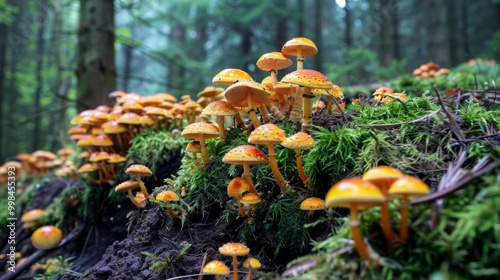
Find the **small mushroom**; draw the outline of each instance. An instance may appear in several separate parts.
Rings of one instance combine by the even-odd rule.
[[[258,259],[257,259],[253,257],[249,257],[244,261],[242,265],[249,270],[248,274],[247,275],[247,280],[251,280],[252,278],[252,272],[261,268],[261,264]]]
[[[25,228],[29,228],[34,227],[37,223],[38,220],[44,215],[45,211],[42,209],[33,209],[28,211],[21,216],[21,222],[25,223],[24,224],[23,227]]]
[[[252,211],[256,204],[260,203],[261,201],[261,197],[256,193],[250,193],[250,192],[245,194],[241,197],[240,202],[245,205],[249,205],[248,212],[247,210],[247,215],[250,219],[252,216]]]
[[[310,184],[309,179],[305,173],[302,162],[301,151],[313,147],[315,144],[314,139],[310,135],[306,133],[301,131],[287,138],[281,142],[281,145],[287,148],[294,149],[296,152],[296,158],[297,170],[302,181],[310,191],[312,188]]]
[[[155,198],[158,201],[162,201],[166,203],[168,205],[170,202],[179,201],[179,196],[174,192],[170,190],[164,190],[157,194]],[[170,206],[167,206],[167,213],[174,218],[179,218],[179,213],[174,212]]]
[[[310,197],[301,202],[300,207],[301,211],[302,210],[308,211],[308,219],[311,219],[313,216],[315,211],[322,210],[326,209],[325,208],[325,204],[324,200],[321,199],[316,197]]]
[[[246,245],[239,243],[229,242],[220,247],[219,248],[219,252],[224,255],[231,256],[233,259],[232,263],[233,267],[233,280],[238,280],[238,262],[237,257],[240,256],[245,256],[249,254],[250,250]]]
[[[227,194],[232,197],[235,197],[237,200],[239,211],[242,218],[246,216],[243,206],[240,200],[241,200],[242,195],[249,190],[250,186],[246,180],[240,177],[235,177],[237,178],[232,179],[228,185],[227,188]]]
[[[222,280],[223,275],[229,275],[230,271],[230,269],[222,262],[218,260],[213,260],[209,262],[203,267],[202,273],[203,272],[204,274],[215,275],[215,280]]]
[[[269,161],[268,157],[259,149],[251,145],[241,145],[232,149],[225,154],[222,160],[224,163],[242,165],[243,167],[243,174],[241,175],[249,184],[249,192],[253,193],[257,193],[255,186],[252,180],[252,174],[250,170],[250,164],[257,164],[268,163]]]
[[[204,168],[208,163],[208,153],[206,149],[206,139],[219,137],[219,132],[217,128],[213,125],[209,123],[203,122],[196,122],[187,125],[183,130],[181,134],[184,137],[192,139],[198,140],[200,144],[202,159],[203,160],[202,167]]]
[[[125,173],[131,175],[136,175],[136,179],[139,183],[142,192],[147,199],[149,197],[149,193],[148,193],[143,181],[142,182],[141,176],[150,176],[152,175],[152,171],[147,167],[143,165],[139,164],[133,164],[126,169]]]
[[[116,186],[115,188],[115,192],[119,193],[123,192],[127,192],[129,198],[134,205],[139,208],[143,208],[142,203],[138,200],[136,200],[132,192],[134,190],[140,188],[139,182],[135,180],[130,180],[123,182]]]
[[[33,246],[37,249],[42,250],[46,250],[54,248],[62,241],[63,235],[62,231],[58,228],[54,226],[49,225],[45,226],[39,228],[32,233],[31,239]]]

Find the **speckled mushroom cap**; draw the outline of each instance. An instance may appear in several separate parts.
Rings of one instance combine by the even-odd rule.
[[[123,192],[127,192],[130,190],[134,190],[140,187],[139,184],[139,182],[135,180],[128,180],[121,183],[115,187],[115,192],[119,193]]]
[[[150,176],[152,175],[152,171],[147,167],[143,165],[139,164],[132,164],[134,165],[130,165],[126,170],[125,173],[130,175],[132,174],[140,176]]]
[[[229,102],[220,100],[222,101],[215,101],[210,103],[202,110],[201,114],[211,116],[233,116],[238,114],[238,112]]]
[[[254,193],[246,193],[241,197],[240,202],[244,204],[248,204],[252,205],[257,204],[261,202],[261,198],[258,194]]]
[[[388,166],[380,165],[370,169],[363,174],[362,179],[369,181],[382,189],[387,190],[392,183],[404,175],[402,172],[395,168]]]
[[[335,98],[339,99],[344,98],[344,95],[340,87],[334,84],[332,87],[333,88],[328,89],[316,88],[311,91],[315,94],[322,95],[329,95],[330,94]],[[329,94],[328,93],[329,91]]]
[[[286,139],[285,133],[282,129],[277,126],[273,124],[265,124],[259,126],[250,133],[248,140],[249,143],[254,144],[277,144],[281,142]]]
[[[256,107],[264,105],[269,106],[271,103],[271,97],[270,93],[266,91],[265,87],[259,83],[252,81],[240,81],[230,86],[226,89],[225,94],[226,99],[232,106],[237,107],[249,107],[248,97],[251,97],[253,106]]]
[[[325,203],[327,207],[337,207],[348,208],[355,207],[361,210],[372,207],[385,201],[385,198],[376,186],[368,181],[357,178],[348,178],[343,180],[342,180],[333,185],[327,193],[325,199]]]
[[[388,191],[391,196],[396,197],[404,197],[402,196],[415,197],[422,196],[428,194],[430,190],[428,185],[418,178],[413,176],[403,176],[398,179],[392,183]]]
[[[218,260],[213,260],[209,262],[203,267],[203,274],[220,275],[228,275],[230,272],[230,270],[225,264]]]
[[[242,70],[233,68],[229,68],[222,70],[213,78],[212,82],[216,84],[225,85],[231,85],[239,81],[251,81],[253,80],[251,76],[246,72]]]
[[[255,258],[251,257],[249,257],[244,261],[242,265],[246,268],[248,269],[250,268],[255,269],[259,269],[261,268],[261,264],[259,260]]]
[[[260,150],[254,146],[250,145],[241,145],[232,149],[224,155],[222,160],[224,163],[235,164],[241,164],[248,163],[253,164],[268,163],[269,161],[268,157]]]
[[[312,56],[316,54],[317,54],[318,50],[314,42],[307,38],[301,37],[296,37],[286,42],[283,46],[281,52],[286,55],[298,56],[299,52],[300,52],[302,56]]]
[[[224,89],[222,88],[211,86],[206,86],[201,92],[197,93],[197,97],[199,98],[203,97],[210,98],[214,97],[218,95],[224,91]]]
[[[227,194],[232,197],[240,197],[244,192],[248,191],[250,186],[246,180],[240,177],[235,177],[237,178],[232,179],[228,185],[227,188]]]
[[[126,161],[126,158],[118,154],[114,153],[113,153],[109,155],[108,163],[112,163],[116,164],[118,163],[122,163]]]
[[[260,57],[256,63],[257,67],[262,70],[264,71],[279,70],[284,69],[292,65],[293,63],[291,59],[284,54],[280,52],[270,52],[264,54]]]
[[[281,145],[287,148],[292,149],[308,149],[314,146],[315,142],[313,138],[308,134],[304,132],[301,131],[287,138],[281,142]]]
[[[282,82],[278,82],[278,84],[274,85],[273,88],[275,92],[276,93],[281,94],[279,93],[285,94],[289,94],[299,87],[295,84]]]
[[[310,197],[301,202],[300,207],[301,210],[310,210],[308,211],[320,210],[325,209],[325,201],[317,197]]]
[[[219,252],[224,255],[231,256],[244,256],[249,254],[250,250],[246,245],[240,243],[230,242],[229,242],[220,247],[219,248]]]
[[[200,153],[201,151],[201,146],[199,141],[192,141],[188,143],[186,147],[186,151],[193,153]]]
[[[118,123],[123,124],[128,124],[137,125],[141,123],[140,116],[135,113],[129,112],[120,116],[117,120]]]
[[[299,69],[301,70],[296,70],[284,76],[281,81],[282,82],[295,84],[300,86],[304,86],[312,88],[316,88],[329,89],[333,86],[332,82],[324,75],[320,72],[310,69]]]
[[[203,135],[205,139],[208,138],[215,138],[219,136],[219,132],[217,128],[213,125],[209,123],[203,122],[196,122],[188,125],[184,128],[181,134],[184,137],[194,139],[200,138]]]
[[[163,191],[162,191],[156,195],[155,199],[159,201],[164,201],[168,203],[168,202],[173,201],[179,201],[179,196],[174,192],[170,190],[165,190]]]

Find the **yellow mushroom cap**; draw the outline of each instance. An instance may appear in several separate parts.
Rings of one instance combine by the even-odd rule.
[[[242,164],[246,163],[255,164],[264,163],[268,163],[269,161],[268,157],[260,150],[254,146],[250,145],[241,145],[232,149],[224,155],[222,160],[224,163],[235,164]]]
[[[200,153],[201,151],[201,146],[199,141],[192,141],[188,143],[186,147],[186,151],[193,153]]]
[[[244,261],[242,265],[246,268],[248,269],[250,268],[255,269],[259,269],[261,268],[261,264],[259,260],[255,258],[251,257],[249,257]]]
[[[201,92],[197,93],[197,97],[201,98],[202,97],[208,98],[212,98],[218,95],[224,91],[224,89],[222,88],[211,86],[206,86]]]
[[[395,168],[389,166],[381,165],[370,169],[363,174],[362,179],[369,181],[382,189],[383,191],[389,188],[390,184],[391,184],[396,180],[404,175],[402,172]]]
[[[317,54],[318,50],[314,42],[307,38],[301,37],[297,37],[288,41],[284,44],[282,48],[282,52],[283,54],[288,55],[297,56],[298,53],[300,49],[302,56],[312,56],[316,54]]]
[[[145,196],[142,192],[138,192],[136,193],[134,198],[139,205],[139,208],[144,208],[146,206],[147,200],[145,197]]]
[[[300,207],[301,210],[305,210],[312,211],[325,209],[325,204],[324,200],[321,199],[316,197],[310,197],[301,202]]]
[[[230,68],[229,68],[221,70],[213,79],[212,82],[216,84],[225,85],[231,85],[238,81],[251,81],[252,77],[246,72],[242,70],[238,69]]]
[[[152,175],[152,171],[147,167],[143,165],[139,164],[132,164],[134,165],[130,165],[126,170],[125,173],[131,175],[131,174],[141,176],[150,176]]]
[[[292,65],[293,63],[291,59],[284,54],[280,52],[270,52],[264,54],[260,57],[256,63],[257,67],[262,70],[264,71],[279,70],[286,68]]]
[[[230,270],[225,264],[218,260],[213,260],[209,262],[203,267],[203,274],[220,275],[228,275],[230,272]]]
[[[169,103],[173,103],[177,102],[177,98],[173,95],[168,93],[157,93],[153,95],[157,97],[158,97],[164,101],[171,102]]]
[[[139,188],[139,182],[135,180],[128,180],[121,183],[115,187],[115,192],[119,193],[124,192],[128,192],[129,190],[133,190]]]
[[[315,143],[314,139],[308,134],[304,132],[299,132],[287,138],[283,141],[282,140],[281,145],[287,148],[292,149],[307,149],[313,147]]]
[[[21,222],[27,222],[36,221],[40,219],[43,215],[45,211],[42,209],[33,209],[28,211],[21,216]]]
[[[156,195],[155,199],[159,201],[164,201],[167,203],[171,201],[179,201],[179,196],[174,192],[170,190],[166,190],[162,191]]]
[[[325,199],[325,203],[327,207],[337,207],[348,208],[355,207],[362,210],[376,205],[384,201],[385,199],[380,190],[373,184],[368,181],[363,180],[359,178],[349,178],[340,181],[333,185],[327,193]]]
[[[224,255],[231,256],[244,256],[249,254],[250,250],[246,245],[240,243],[230,242],[229,242],[220,247],[219,248],[219,252]]]
[[[43,226],[34,231],[31,237],[32,243],[34,247],[40,250],[44,250],[51,249],[57,246],[62,240],[63,236],[62,231],[58,228],[54,226]]]
[[[237,107],[249,107],[249,103],[248,99],[251,98],[253,107],[256,107],[264,105],[269,106],[271,103],[271,96],[269,92],[267,92],[264,86],[254,81],[240,81],[233,84],[227,88],[225,92],[225,96],[227,100],[232,106]]]
[[[188,125],[184,128],[181,134],[184,137],[188,138],[195,139],[199,138],[203,136],[205,138],[215,138],[219,136],[219,130],[213,125],[209,123],[203,122],[196,122]]]
[[[118,123],[122,124],[126,124],[137,125],[141,123],[141,120],[139,115],[135,113],[131,112],[129,112],[120,116],[117,120]]]
[[[282,142],[286,138],[285,134],[283,130],[277,126],[273,124],[264,124],[254,129],[249,136],[248,142],[254,144],[277,144]]]
[[[240,197],[244,192],[248,191],[250,186],[246,180],[240,177],[235,177],[237,178],[232,179],[228,185],[227,188],[227,194],[232,197]]]
[[[78,173],[87,173],[95,171],[99,169],[99,167],[97,165],[89,163],[83,165],[78,169]]]
[[[301,70],[296,70],[284,76],[281,81],[282,82],[295,84],[300,86],[304,86],[312,88],[316,88],[329,89],[333,86],[332,82],[324,75],[320,72],[310,69],[299,69]]]
[[[248,204],[252,205],[257,204],[261,202],[261,198],[258,194],[254,193],[247,193],[241,197],[240,202],[244,204]]]
[[[430,192],[429,186],[417,177],[411,176],[403,176],[398,179],[392,183],[388,191],[391,196],[396,197],[400,197],[404,196],[415,197],[426,195]]]
[[[233,116],[238,114],[238,112],[229,102],[220,100],[222,101],[215,101],[210,103],[202,110],[201,114],[205,115],[214,116]]]

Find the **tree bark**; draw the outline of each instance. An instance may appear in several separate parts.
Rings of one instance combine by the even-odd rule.
[[[469,23],[468,6],[470,2],[466,0],[462,0],[460,4],[461,24],[460,28],[461,32],[461,37],[462,55],[461,60],[463,61],[471,58],[471,52],[469,40],[469,33],[468,31],[469,27]]]
[[[36,87],[35,92],[33,98],[33,103],[34,111],[38,114],[41,110],[41,95],[43,90],[44,82],[42,75],[44,64],[44,37],[45,25],[43,21],[44,17],[40,15],[38,18],[43,22],[38,22],[39,24],[37,32],[37,36],[36,51],[37,57],[35,74],[36,76]],[[34,118],[33,121],[32,144],[32,150],[38,150],[40,147],[41,121],[41,118]]]
[[[297,32],[298,36],[296,37],[302,37],[307,36],[304,34],[305,26],[305,22],[304,18],[306,13],[305,14],[304,5],[304,0],[297,0],[297,10],[298,14],[297,25]]]
[[[288,34],[288,29],[287,27],[288,17],[286,14],[280,13],[279,12],[276,27],[275,48],[279,51],[288,39],[289,41]],[[283,1],[279,3],[282,3],[284,9],[288,9],[287,6],[288,1]]]
[[[394,2],[398,0],[393,0],[392,5],[392,7],[396,8],[392,12],[392,41],[393,55],[394,59],[398,60],[402,59],[400,43],[400,39],[399,20],[399,15],[401,11],[399,10],[396,2]]]
[[[108,104],[109,100],[107,94],[116,89],[115,49],[114,48],[115,37],[114,32],[115,27],[114,18],[114,0],[80,0],[80,14],[78,32],[77,59],[77,68],[76,72],[77,80],[77,97],[79,104],[80,110],[94,108],[99,105]]]
[[[315,39],[315,43],[319,51],[318,52],[315,56],[315,70],[320,71],[318,72],[323,72],[323,44],[322,35],[323,21],[322,12],[324,5],[324,0],[316,0],[315,3],[314,16],[315,20],[314,33]]]
[[[181,61],[175,61],[175,63],[171,63],[168,68],[168,77],[167,81],[170,88],[171,89],[179,90],[183,88],[183,78],[185,70],[183,66]],[[179,46],[184,46],[186,42],[185,40],[186,36],[186,30],[185,26],[181,23],[177,23],[173,28],[170,35],[171,44]]]
[[[344,39],[345,47],[348,48],[352,47],[352,29],[351,10],[351,4],[350,0],[345,0],[345,5],[344,9],[345,13],[344,21],[345,25],[345,30]]]
[[[446,20],[446,10],[441,1],[434,0],[430,0],[426,2],[426,8],[425,10],[429,13],[427,18],[426,25],[426,30],[427,60],[432,61],[439,64],[444,67],[449,67],[449,60],[448,47],[447,37],[444,29],[446,25],[445,18]]]
[[[379,4],[378,16],[380,20],[379,20],[378,24],[380,25],[380,33],[378,37],[379,43],[379,64],[382,66],[387,66],[391,63],[392,59],[392,55],[393,53],[391,47],[390,33],[391,31],[389,27],[390,26],[391,16],[389,12],[389,0],[381,0]]]
[[[457,35],[458,30],[457,29],[457,23],[456,4],[456,0],[446,0],[447,18],[447,30],[449,46],[449,53],[450,65],[456,65],[459,63],[457,50],[458,46]]]
[[[4,162],[4,156],[3,152],[4,148],[3,142],[6,137],[4,133],[4,128],[6,124],[5,112],[4,110],[7,106],[4,105],[4,96],[6,95],[5,84],[6,60],[7,36],[0,36],[0,119],[2,120],[0,123],[0,135],[3,135],[0,138],[0,162]],[[4,23],[0,23],[0,34],[7,34],[8,30],[8,26]]]

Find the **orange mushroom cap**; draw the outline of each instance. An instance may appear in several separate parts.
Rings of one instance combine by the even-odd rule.
[[[373,184],[368,181],[363,180],[359,178],[349,178],[340,181],[333,185],[327,193],[325,199],[325,203],[327,207],[338,207],[347,208],[356,207],[362,210],[376,205],[385,201],[385,199],[380,190]]]
[[[248,163],[253,164],[264,163],[268,163],[269,161],[268,157],[260,150],[254,146],[250,145],[241,145],[232,149],[226,153],[222,160],[224,163],[235,164],[241,164]]]
[[[58,228],[54,226],[45,226],[41,227],[34,231],[31,237],[32,243],[34,247],[40,250],[44,250],[51,249],[55,247],[62,241],[63,235],[62,231]]]
[[[310,69],[299,69],[301,70],[296,70],[284,76],[281,81],[282,82],[295,84],[300,86],[304,86],[312,88],[316,88],[329,89],[333,86],[332,82],[324,75],[320,72]]]
[[[277,126],[273,124],[265,124],[261,125],[252,131],[248,138],[248,142],[254,144],[276,144],[280,143],[286,139],[285,133],[282,129]]]
[[[318,50],[314,42],[307,38],[301,37],[296,37],[286,42],[283,46],[281,52],[286,55],[288,55],[297,56],[299,49],[302,54],[302,56],[312,56],[316,54],[317,54]]]
[[[246,72],[242,70],[238,69],[231,68],[227,68],[227,69],[222,70],[217,74],[214,77],[212,81],[213,83],[223,85],[231,85],[238,81],[252,81],[252,77]]]

